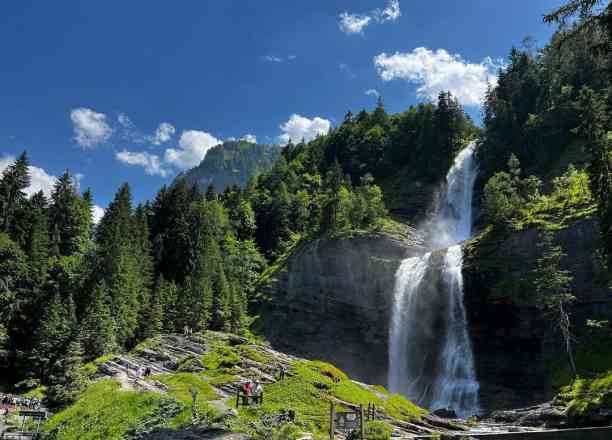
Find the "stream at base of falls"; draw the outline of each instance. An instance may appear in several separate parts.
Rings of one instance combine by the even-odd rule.
[[[459,243],[471,237],[473,188],[477,173],[475,158],[475,143],[471,143],[458,154],[446,177],[446,185],[434,216],[418,230],[425,236],[427,251],[424,255],[405,259],[397,270],[395,277],[394,300],[389,333],[389,361],[388,384],[392,392],[400,393],[421,406],[434,410],[440,408],[452,408],[460,417],[468,417],[479,413],[478,385],[463,299],[462,250]]]

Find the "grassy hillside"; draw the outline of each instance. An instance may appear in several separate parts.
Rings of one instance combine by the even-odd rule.
[[[299,359],[277,352],[260,343],[220,333],[207,332],[195,335],[189,340],[176,336],[167,336],[146,341],[129,354],[106,357],[86,367],[91,383],[74,404],[54,415],[45,426],[45,430],[56,440],[135,439],[144,433],[165,430],[171,432],[204,430],[211,427],[258,436],[271,435],[281,430],[292,439],[302,432],[308,432],[323,437],[329,428],[328,415],[331,401],[335,403],[338,410],[355,408],[359,405],[375,404],[384,420],[370,429],[388,434],[406,423],[422,423],[427,412],[400,396],[391,394],[381,387],[362,384],[350,380],[342,371],[324,362]],[[264,385],[264,403],[235,409],[235,391],[245,379],[260,379]],[[171,371],[135,381],[129,380],[123,375],[125,363],[152,367],[154,372],[170,367]],[[282,426],[272,426],[267,421],[284,410],[296,411],[296,421]],[[288,373],[284,381],[277,381],[274,376],[280,365],[284,365]],[[196,394],[195,409],[192,394],[195,390]]]

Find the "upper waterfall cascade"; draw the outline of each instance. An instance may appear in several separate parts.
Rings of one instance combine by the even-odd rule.
[[[426,238],[428,252],[421,256],[406,259],[401,264],[395,275],[394,303],[391,318],[389,338],[389,364],[388,383],[391,391],[400,393],[421,405],[432,409],[443,408],[452,408],[461,416],[465,417],[479,413],[478,386],[463,299],[462,250],[458,243],[471,237],[473,188],[477,173],[475,158],[475,143],[471,143],[458,154],[446,177],[445,191],[441,196],[439,205],[433,218],[421,227],[421,231]]]

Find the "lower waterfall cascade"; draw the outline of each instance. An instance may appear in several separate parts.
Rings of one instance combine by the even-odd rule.
[[[405,259],[396,272],[393,302],[389,334],[389,360],[388,385],[390,390],[401,394],[422,406],[434,410],[440,408],[451,408],[462,418],[480,413],[478,393],[480,388],[476,378],[473,354],[463,300],[462,249],[458,243],[471,237],[473,188],[477,173],[475,157],[475,143],[471,143],[457,155],[446,177],[445,192],[441,195],[440,204],[433,218],[421,227],[420,231],[426,238],[427,251],[424,255]]]

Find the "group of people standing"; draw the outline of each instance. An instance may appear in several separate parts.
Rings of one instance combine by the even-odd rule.
[[[15,409],[23,409],[36,410],[41,407],[41,401],[36,398],[30,398],[0,393],[0,405],[3,411],[3,415],[6,415]]]
[[[242,389],[243,395],[247,397],[251,397],[254,403],[259,403],[260,405],[263,401],[263,386],[259,380],[248,380],[243,384]]]

